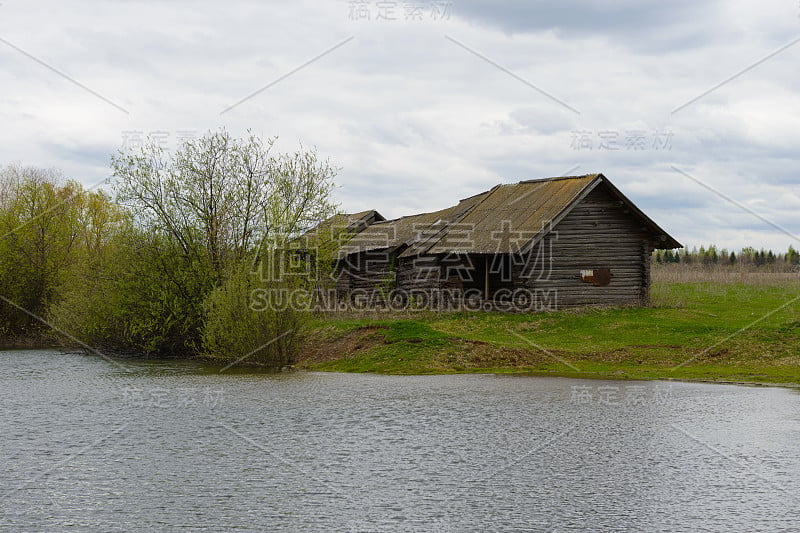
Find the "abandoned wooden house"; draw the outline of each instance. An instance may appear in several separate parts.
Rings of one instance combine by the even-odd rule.
[[[633,204],[603,174],[526,180],[515,184],[500,184],[485,192],[461,200],[457,205],[438,211],[386,220],[376,211],[339,215],[325,223],[347,237],[338,252],[336,290],[339,300],[350,301],[360,298],[375,304],[385,304],[388,297],[408,306],[419,298],[427,298],[427,305],[448,306],[468,302],[481,308],[560,309],[588,305],[641,305],[649,302],[651,253],[656,249],[672,249],[683,247]]]

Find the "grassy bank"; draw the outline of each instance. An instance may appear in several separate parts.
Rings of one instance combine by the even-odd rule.
[[[757,281],[658,282],[653,285],[651,308],[591,309],[539,314],[509,314],[485,312],[384,314],[377,312],[356,316],[333,315],[314,319],[300,367],[316,370],[408,374],[484,372],[514,372],[587,378],[641,379],[676,379],[776,383],[800,383],[800,298],[800,283],[789,278],[761,278]]]

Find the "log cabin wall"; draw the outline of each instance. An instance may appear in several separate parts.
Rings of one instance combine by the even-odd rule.
[[[391,289],[395,283],[394,256],[389,250],[376,250],[350,254],[346,259],[339,262],[336,288],[337,294],[341,299],[346,300],[352,295],[374,294],[382,289]]]
[[[441,276],[440,258],[432,255],[422,255],[424,256],[406,257],[398,258],[396,269],[396,286],[401,289],[408,290],[436,290],[442,287],[444,281]]]
[[[535,248],[531,255],[539,258],[535,263],[535,268],[528,272],[528,287],[538,290],[555,290],[558,309],[589,305],[639,305],[648,303],[650,256],[653,246],[645,228],[639,220],[631,214],[624,204],[611,195],[604,185],[599,185],[571,210]],[[591,281],[593,272],[602,278],[603,269],[607,269],[610,276],[606,284]]]

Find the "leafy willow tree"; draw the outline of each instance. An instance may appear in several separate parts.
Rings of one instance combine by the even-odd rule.
[[[152,313],[152,324],[175,324],[175,331],[150,331],[149,337],[160,341],[147,349],[158,354],[202,352],[220,358],[236,358],[246,355],[289,331],[281,340],[254,354],[250,361],[286,363],[301,320],[295,309],[286,309],[280,313],[252,309],[247,298],[254,289],[277,289],[286,280],[266,279],[257,274],[264,263],[275,263],[292,238],[335,212],[331,197],[336,169],[312,151],[302,149],[290,154],[272,154],[275,139],[263,140],[253,135],[238,140],[223,130],[189,141],[172,156],[155,144],[145,145],[139,153],[119,154],[112,159],[118,200],[132,211],[133,229],[146,236],[131,261],[146,263],[139,268],[151,282],[130,289],[139,292],[142,299],[164,301],[164,306]]]
[[[108,198],[99,193],[86,192],[77,182],[64,181],[58,171],[16,166],[10,166],[0,172],[0,295],[4,296],[0,304],[0,332],[8,336],[37,335],[44,325],[32,315],[44,318],[50,305],[57,301],[66,278],[77,259],[91,244],[90,232],[95,231],[100,221],[96,215],[109,204]]]
[[[87,343],[111,354],[129,353],[168,357],[192,355],[196,351],[198,344],[197,326],[202,321],[203,297],[209,286],[208,269],[182,256],[179,248],[163,235],[144,231],[127,220],[107,236],[97,255],[86,255],[73,271],[73,279],[65,284],[60,302],[52,308],[49,316],[54,325]]]

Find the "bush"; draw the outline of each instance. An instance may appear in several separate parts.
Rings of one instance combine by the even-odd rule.
[[[295,362],[301,332],[307,314],[306,310],[288,305],[280,299],[290,290],[290,284],[286,282],[263,281],[258,274],[245,267],[239,267],[222,285],[211,293],[206,302],[206,319],[202,345],[204,355],[215,359],[246,364],[257,364],[276,369],[291,365]]]
[[[74,279],[66,281],[61,299],[50,311],[50,321],[61,330],[85,343],[114,354],[118,352],[160,357],[193,356],[199,354],[203,321],[203,302],[214,287],[214,277],[208,264],[200,259],[186,256],[180,253],[180,247],[162,235],[147,235],[134,230],[124,235],[118,235],[110,245],[115,253],[93,264],[82,265],[75,270]]]

